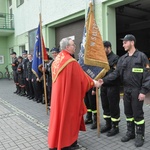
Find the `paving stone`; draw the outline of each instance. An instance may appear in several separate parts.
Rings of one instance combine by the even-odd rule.
[[[11,81],[5,80],[0,80],[0,150],[48,150],[47,141],[47,135],[49,120],[49,113],[47,116],[46,112],[45,105],[39,104],[33,101],[29,101],[26,97],[22,97],[12,93],[14,92],[15,86],[12,80]],[[87,132],[80,132],[78,142],[80,146],[78,150],[135,150],[136,148],[134,145],[134,140],[124,143],[120,141],[121,137],[125,135],[126,131],[126,124],[123,105],[123,101],[121,98],[120,102],[121,118],[121,122],[119,123],[119,127],[120,133],[113,137],[107,137],[105,133],[100,135],[99,139],[97,135],[97,130],[91,130],[89,125],[87,125]],[[146,124],[145,144],[137,150],[146,150],[150,149],[150,118],[149,120],[150,112],[150,105],[147,97],[147,104],[144,105],[145,118]],[[100,106],[100,123],[101,127],[106,123],[102,117],[102,108]]]

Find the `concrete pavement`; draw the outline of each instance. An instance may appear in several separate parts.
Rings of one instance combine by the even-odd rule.
[[[49,119],[49,115],[46,114],[46,110],[45,105],[40,104],[28,99],[25,97],[21,97],[13,93],[15,89],[15,87],[12,80],[7,80],[3,79],[5,80],[0,80],[0,150],[48,150],[47,141],[47,132]],[[120,102],[121,116],[121,121],[119,125],[120,133],[113,137],[107,137],[106,134],[101,134],[99,139],[97,136],[97,130],[91,130],[89,125],[87,125],[87,132],[80,132],[78,142],[80,146],[79,150],[86,150],[84,149],[93,150],[133,150],[137,149],[142,150],[146,150],[150,149],[150,112],[149,97],[147,97],[144,107],[146,126],[145,144],[140,148],[136,148],[134,145],[134,139],[126,143],[122,143],[120,140],[123,135],[125,134],[126,130],[126,124],[125,117],[123,113],[123,109],[122,98]],[[102,117],[102,110],[100,106],[101,111],[100,116],[101,114],[101,125],[104,125],[104,121]]]

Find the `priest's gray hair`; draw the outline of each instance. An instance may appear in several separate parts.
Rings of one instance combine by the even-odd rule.
[[[60,42],[60,50],[63,50],[67,48],[65,47],[69,45],[69,41],[73,39],[70,38],[63,38]]]

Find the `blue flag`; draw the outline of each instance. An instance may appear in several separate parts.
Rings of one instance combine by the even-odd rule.
[[[36,76],[37,78],[41,79],[42,75],[43,75],[41,70],[42,62],[42,51],[40,33],[40,24],[39,24],[36,35],[36,39],[34,49],[33,59],[32,66],[32,71]]]

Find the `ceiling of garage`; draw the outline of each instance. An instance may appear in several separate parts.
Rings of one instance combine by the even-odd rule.
[[[116,20],[117,32],[119,33],[141,29],[150,28],[150,0],[137,0],[137,1],[120,7],[116,8]]]

